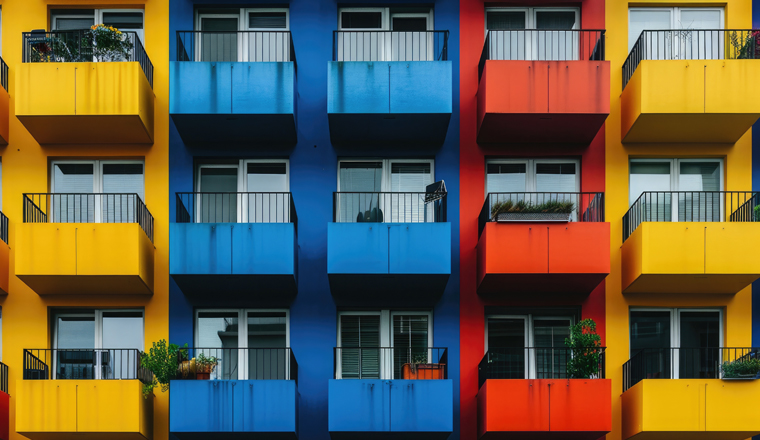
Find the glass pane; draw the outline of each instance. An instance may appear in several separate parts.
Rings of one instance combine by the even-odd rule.
[[[700,10],[688,8],[681,8],[680,13],[679,32],[678,36],[682,40],[679,49],[683,52],[679,54],[679,59],[722,59],[724,56],[724,50],[725,38],[723,32],[717,31],[723,28],[720,10]],[[688,29],[705,30],[710,30],[714,32],[696,31],[684,31]]]
[[[558,163],[554,164],[540,163],[536,165],[536,192],[573,192],[577,191],[576,163]]]
[[[680,11],[680,19],[679,28],[684,29],[695,29],[718,30],[723,28],[723,24],[721,21],[721,10],[698,10],[686,8],[682,8]]]
[[[526,346],[525,319],[517,318],[488,318],[488,357],[491,364],[490,371],[493,377],[505,379],[526,379]]]
[[[720,193],[720,162],[681,162],[679,168],[679,191],[695,191],[695,193],[679,194],[679,221],[722,221],[721,211],[724,199]],[[699,193],[703,191],[712,191],[714,192]]]
[[[571,324],[571,318],[563,318],[559,319],[534,319],[533,323],[534,339],[534,352],[537,378],[567,378],[567,373],[566,369],[568,359],[567,352],[563,349],[566,347],[564,342],[570,333],[569,329]],[[559,348],[559,350],[553,350],[550,348]]]
[[[285,30],[287,27],[287,13],[283,11],[284,12],[249,12],[249,29]]]
[[[389,197],[384,196],[381,205],[381,215],[390,219],[391,222],[419,222],[434,221],[433,204],[425,205],[423,194],[408,194],[410,193],[424,193],[427,185],[433,183],[430,163],[391,163],[391,192],[407,194],[393,194]]]
[[[632,206],[645,191],[671,191],[670,162],[630,162],[630,171],[629,202]],[[645,196],[640,202],[640,210],[639,215],[642,221],[671,221],[672,213],[672,197],[670,193],[653,193]]]
[[[399,379],[403,377],[402,370],[404,364],[434,363],[434,360],[429,359],[428,340],[428,316],[416,315],[395,315],[393,318],[393,348],[394,358],[393,360],[394,378]]]
[[[531,59],[536,60],[577,60],[579,56],[578,52],[579,42],[579,34],[576,32],[565,32],[575,27],[576,15],[575,11],[536,11],[535,15],[536,25],[536,29],[547,30],[547,32],[537,32],[533,34],[532,41],[538,43],[533,46],[533,54]]]
[[[111,194],[116,193],[120,195],[104,196],[101,201],[102,222],[135,222],[135,211],[138,206],[137,198],[133,197],[136,193],[140,200],[144,202],[144,185],[143,164],[103,164],[103,193]]]
[[[641,35],[643,30],[668,30],[672,28],[671,20],[672,10],[669,8],[663,8],[660,10],[641,10],[633,9],[629,10],[629,27],[628,50],[631,50]],[[652,45],[649,52],[661,55],[647,58],[652,59],[664,58],[666,53],[665,33],[655,33],[650,41],[647,42],[647,46]],[[670,50],[670,44],[667,44],[668,50]]]
[[[105,12],[103,15],[103,24],[115,27],[120,30],[129,30],[131,31],[143,29],[143,14],[140,12]]]
[[[52,12],[52,22],[54,26],[53,30],[77,30],[88,29],[95,24],[94,10],[83,10],[67,12],[57,11]]]
[[[212,372],[217,379],[238,379],[239,318],[237,312],[199,312],[197,322],[198,339],[194,356],[202,353],[206,356],[213,356],[217,358],[218,364]]]
[[[201,222],[237,222],[237,211],[238,171],[237,167],[229,167],[227,168],[201,168],[200,173],[200,191],[204,194],[199,195],[198,206]]]
[[[88,222],[94,222],[95,196],[85,196],[81,194],[92,194],[94,190],[94,164],[54,164],[54,182],[53,193],[59,194],[51,198],[51,206],[53,222],[73,223]]]
[[[486,193],[503,192],[525,192],[526,188],[527,168],[526,164],[488,164],[486,168],[487,172],[486,179]]]
[[[379,326],[379,315],[341,315],[341,332],[340,336],[341,344],[341,372],[343,378],[380,379],[380,352],[378,348],[380,343]]]
[[[286,341],[287,321],[285,312],[249,312],[247,317],[248,333],[248,359],[249,365],[248,380],[276,379],[285,380],[287,376],[287,368],[289,360]]]
[[[338,222],[345,222],[377,220],[379,197],[378,193],[382,188],[382,162],[341,162],[339,173],[339,191],[343,194],[339,194],[338,207]],[[376,194],[360,194],[368,192]],[[374,209],[374,218],[372,215]]]
[[[680,322],[679,378],[683,379],[690,378],[719,378],[718,369],[721,362],[720,352],[717,348],[721,346],[720,335],[720,313],[716,311],[712,312],[692,312],[682,311],[679,316]]]
[[[341,23],[342,29],[382,29],[382,12],[341,12]]]
[[[538,29],[565,30],[574,29],[576,20],[576,15],[575,11],[535,11],[536,24],[535,28]]]
[[[283,193],[288,191],[288,184],[285,163],[252,163],[247,165],[247,191],[254,194],[249,194],[245,213],[244,222],[283,222],[288,218],[290,209],[290,201],[287,194],[270,194],[274,193]]]
[[[201,46],[201,61],[214,62],[233,62],[238,61],[238,18],[213,18],[203,17],[201,20],[202,39]]]
[[[516,30],[522,30],[526,28],[526,13],[523,11],[488,11],[486,14],[486,26],[487,30],[505,30],[509,29]]]
[[[96,358],[94,349],[95,343],[95,317],[69,317],[59,316],[56,321],[57,329],[57,349],[62,350],[70,349],[79,351],[57,351],[55,358],[55,378],[60,379],[94,379]]]
[[[102,346],[104,351],[98,353],[100,360],[101,378],[106,379],[136,379],[138,363],[137,350],[143,351],[144,341],[143,331],[144,327],[142,312],[115,312],[103,312],[102,321]]]
[[[423,32],[427,31],[427,17],[392,17],[392,30],[396,31],[413,32]]]
[[[641,370],[639,379],[654,378],[671,378],[672,353],[670,349],[671,345],[671,313],[667,311],[630,311],[630,349],[632,358],[638,354],[640,356],[636,362]],[[646,348],[642,354],[638,353]]]

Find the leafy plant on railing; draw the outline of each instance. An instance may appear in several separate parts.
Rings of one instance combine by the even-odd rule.
[[[218,358],[213,356],[207,356],[203,353],[197,355],[195,360],[197,373],[202,374],[211,374],[218,363]]]
[[[121,61],[129,58],[129,55],[134,47],[134,45],[126,35],[116,28],[102,24],[98,24],[91,27],[89,34],[92,41],[93,51],[93,55],[97,61]]]
[[[94,59],[99,62],[120,61],[127,60],[134,47],[133,43],[128,36],[116,28],[102,24],[98,24],[85,31],[80,31],[53,33],[43,37],[37,37],[32,35],[30,43],[30,62],[90,62]]]
[[[596,378],[600,376],[599,366],[602,352],[601,345],[601,338],[596,332],[596,324],[594,320],[590,319],[584,319],[570,327],[570,336],[564,340],[565,344],[570,350],[570,357],[567,362],[567,374],[569,378]]]
[[[70,46],[64,39],[56,36],[48,37],[35,37],[33,42],[30,45],[30,62],[73,62],[80,61],[78,49],[78,45],[74,45]]]
[[[169,382],[177,377],[180,361],[187,358],[187,343],[182,348],[175,344],[167,344],[166,340],[163,339],[154,343],[147,353],[142,353],[140,360],[141,367],[146,368],[154,374],[151,382],[143,386],[143,393],[146,398],[152,393],[154,388],[160,385],[162,392],[169,391]]]
[[[721,370],[723,374],[723,378],[756,378],[760,373],[760,359],[754,357],[752,358],[740,358],[733,361],[726,361],[721,366]]]
[[[491,208],[491,216],[493,217],[503,213],[558,213],[567,214],[572,213],[575,205],[570,201],[552,201],[536,204],[523,200],[515,201],[509,199],[507,200],[494,203]]]
[[[736,59],[760,59],[760,31],[733,31],[729,33],[730,37],[730,41],[736,55]]]
[[[760,205],[758,205],[753,208],[753,213],[755,223],[756,222],[760,222]]]

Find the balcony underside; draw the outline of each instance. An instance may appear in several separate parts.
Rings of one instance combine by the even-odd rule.
[[[263,144],[271,146],[291,147],[296,144],[296,133],[295,116],[290,114],[173,114],[172,119],[185,144],[192,146],[199,144],[216,144],[223,143],[228,146],[233,147],[237,146],[244,147],[252,145]]]
[[[139,275],[17,275],[20,279],[39,295],[65,295],[88,294],[94,295],[98,294],[117,295],[153,295],[152,290]]]
[[[587,145],[595,138],[609,114],[610,66],[609,61],[529,61],[487,60],[481,76],[478,92],[478,143],[516,144],[553,143]]]
[[[274,307],[286,307],[295,299],[297,292],[297,283],[294,275],[274,275],[256,274],[243,275],[227,274],[201,275],[173,274],[172,277],[184,294],[191,302],[204,303],[221,300],[235,302],[254,301],[258,304],[264,304]]]
[[[342,114],[334,113],[328,115],[332,143],[339,146],[352,147],[365,147],[382,146],[388,149],[397,149],[401,150],[413,145],[417,147],[424,146],[436,147],[442,145],[445,139],[451,117],[451,113],[431,113],[425,114],[403,113],[382,113]]]
[[[139,115],[78,115],[66,116],[62,115],[50,116],[19,116],[18,118],[39,144],[141,144],[152,143],[152,138],[143,121]]]
[[[450,277],[450,274],[328,274],[331,290],[334,300],[342,306],[389,306],[402,302],[406,305],[413,306],[430,306],[436,303],[441,297]]]
[[[483,297],[496,299],[508,297],[517,301],[524,300],[533,303],[537,299],[523,296],[525,292],[541,294],[541,300],[563,302],[576,302],[584,300],[607,277],[608,273],[586,273],[582,274],[576,273],[546,273],[544,274],[486,274],[482,279],[478,287],[478,293]]]

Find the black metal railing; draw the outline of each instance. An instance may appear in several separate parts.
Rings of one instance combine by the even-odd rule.
[[[247,348],[228,347],[224,348],[193,348],[181,349],[182,358],[176,379],[256,380],[289,380],[298,381],[298,364],[291,348]]]
[[[642,193],[625,214],[623,218],[623,242],[637,229],[641,222],[760,222],[760,193],[749,191],[648,191]]]
[[[230,62],[291,62],[296,63],[296,56],[291,32],[287,31],[177,31],[177,61]]]
[[[479,216],[479,236],[488,222],[550,222],[554,221],[591,222],[605,222],[604,193],[596,192],[583,192],[579,193],[565,192],[549,192],[545,193],[527,192],[514,192],[510,193],[488,193]]]
[[[447,222],[447,193],[443,192],[335,192],[333,201],[334,213],[333,221],[345,223],[350,222],[407,223]]]
[[[7,93],[8,89],[9,70],[8,66],[4,60],[0,57],[0,84],[6,91]]]
[[[448,379],[448,355],[447,348],[423,347],[335,347],[334,352],[334,371],[336,379],[384,379],[388,380],[397,379]]]
[[[698,348],[653,348],[641,349],[630,358],[623,366],[623,392],[645,379],[711,379],[744,378],[742,374],[735,374],[736,370],[741,370],[736,367],[745,362],[760,363],[760,348],[745,348],[719,347],[709,348],[702,347]],[[754,378],[755,374],[751,374],[749,378]]]
[[[99,48],[95,41],[93,31],[89,29],[68,30],[48,32],[42,31],[23,32],[23,43],[22,60],[26,63],[53,62],[139,62],[151,86],[153,86],[153,66],[137,33],[132,31],[122,31],[123,45],[120,51],[112,48]]]
[[[558,379],[587,378],[592,379],[605,378],[605,347],[574,348],[562,347],[516,347],[514,348],[490,348],[479,364],[478,373],[479,387],[489,379]]]
[[[269,192],[265,193],[243,192],[238,193],[222,192],[218,193],[204,192],[177,192],[176,197],[176,223],[294,223],[297,229],[298,219],[292,193],[284,192]]]
[[[149,370],[141,366],[141,351],[136,349],[25,349],[23,353],[23,379],[28,380],[94,379],[101,380],[126,380],[137,379],[146,384],[152,381],[153,375]]]
[[[8,240],[8,236],[9,222],[8,218],[4,213],[0,212],[0,240],[1,240],[7,244],[9,244]]]
[[[0,391],[7,393],[9,392],[8,385],[9,381],[9,377],[8,366],[0,361]]]
[[[486,60],[539,61],[567,61],[578,60],[601,61],[605,60],[605,30],[558,30],[536,29],[521,29],[519,30],[492,30],[488,31],[478,67],[479,79],[482,75]]]
[[[137,193],[24,193],[23,198],[23,223],[138,223],[151,241],[153,241],[154,221],[153,217]]]
[[[623,66],[623,87],[624,89],[641,61],[648,60],[702,60],[751,59],[760,59],[760,30],[728,30],[679,29],[675,30],[644,30],[641,34],[631,50]]]
[[[448,44],[449,30],[441,31],[333,31],[333,61],[446,61],[448,57]]]

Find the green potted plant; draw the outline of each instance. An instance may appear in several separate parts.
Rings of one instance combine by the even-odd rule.
[[[428,363],[427,353],[417,353],[412,356],[411,362],[405,363],[402,367],[402,378],[406,380],[433,379],[444,379],[445,375],[444,374],[445,364],[439,363]]]
[[[148,352],[141,353],[140,360],[140,366],[150,371],[153,375],[152,381],[143,386],[143,393],[146,398],[152,394],[154,388],[160,385],[162,392],[168,391],[171,380],[177,377],[180,359],[187,357],[187,343],[182,348],[175,344],[169,344],[163,339],[157,342],[154,342]]]
[[[760,378],[760,359],[753,357],[744,357],[731,361],[726,361],[721,365],[722,379],[756,379]]]
[[[570,221],[575,205],[572,201],[558,200],[535,204],[529,201],[522,200],[514,201],[511,198],[503,201],[498,201],[491,206],[491,220],[499,222],[517,222],[540,221],[549,221],[566,222]]]
[[[570,350],[570,356],[567,362],[567,374],[569,378],[578,379],[600,378],[600,360],[602,355],[601,338],[596,332],[596,323],[591,319],[584,319],[570,327],[570,336],[564,340],[565,344]]]
[[[201,353],[196,356],[195,361],[196,379],[203,380],[209,380],[211,374],[218,363],[218,359],[214,356],[210,356],[206,357],[204,353]]]

